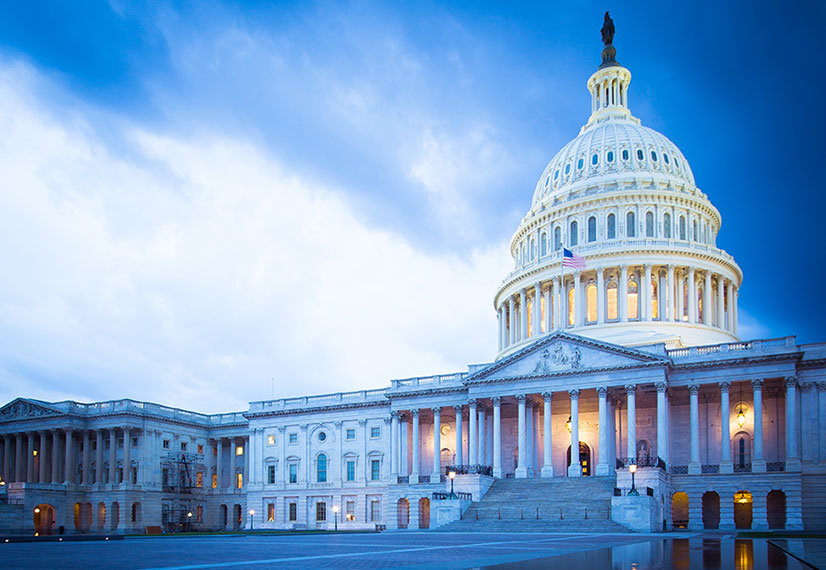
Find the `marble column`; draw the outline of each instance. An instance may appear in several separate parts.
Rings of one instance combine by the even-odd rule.
[[[785,416],[786,420],[786,471],[800,471],[800,457],[798,449],[798,433],[797,384],[797,378],[793,376],[785,378],[784,383],[786,390]]]
[[[23,434],[19,433],[15,433],[15,469],[14,482],[20,482],[24,481],[25,473],[23,458],[23,443],[22,438]]]
[[[604,476],[609,474],[609,464],[608,460],[609,448],[608,437],[609,439],[609,432],[607,402],[607,388],[603,386],[597,388],[598,397],[599,423],[599,449],[598,462],[596,468],[596,476]]]
[[[582,469],[579,454],[579,424],[578,399],[580,392],[578,389],[569,390],[571,413],[571,463],[568,469],[568,477],[578,477],[582,476]]]
[[[48,483],[48,474],[47,465],[48,465],[46,449],[47,433],[46,431],[41,431],[38,433],[39,437],[38,464],[38,475],[37,482],[42,483]]]
[[[720,517],[719,530],[735,530],[734,511],[734,506],[733,493],[721,491],[719,494],[720,502]],[[702,530],[702,520],[696,529],[690,529],[693,530]],[[698,501],[701,506],[701,496],[697,496],[694,500]]]
[[[719,328],[725,328],[725,314],[724,301],[725,297],[724,288],[724,280],[722,276],[718,275],[717,278],[717,286],[716,290],[717,298],[717,311],[715,323],[715,326]]]
[[[2,478],[6,483],[12,482],[12,478],[10,472],[10,465],[11,437],[8,435],[2,435],[3,448]]]
[[[688,467],[688,474],[701,474],[701,469],[699,443],[699,405],[698,401],[699,385],[689,385],[690,403],[690,461]]]
[[[112,428],[110,431],[109,478],[109,482],[112,486],[117,484],[117,446],[116,429]]]
[[[456,455],[455,463],[458,465],[464,465],[463,450],[463,420],[462,411],[463,407],[460,405],[455,405],[454,408],[455,413],[456,441],[455,445]]]
[[[392,482],[397,482],[398,474],[398,411],[391,411],[390,448],[390,476]]]
[[[524,394],[516,395],[518,406],[518,437],[517,460],[517,466],[515,476],[517,478],[527,478],[526,459],[526,448],[527,444],[526,431],[526,397]]]
[[[657,457],[661,458],[667,465],[670,464],[668,445],[668,405],[666,396],[666,392],[668,387],[666,382],[659,382],[656,384],[657,396]]]
[[[704,325],[712,325],[712,318],[711,320],[712,312],[711,291],[712,285],[711,272],[707,270],[705,273],[704,287],[703,292],[703,316],[702,321]]]
[[[509,331],[508,335],[509,339],[508,345],[513,345],[516,341],[516,324],[514,308],[514,303],[513,296],[508,298],[508,311]]]
[[[420,475],[420,434],[419,413],[418,409],[411,409],[412,425],[412,456],[411,479],[411,483],[418,483],[418,479]]]
[[[604,275],[605,269],[601,267],[597,269],[597,323],[602,325],[605,321],[606,313],[606,288]]]
[[[123,467],[123,482],[127,487],[132,484],[131,453],[131,447],[132,443],[131,436],[132,431],[129,427],[123,428],[124,436]]]
[[[552,286],[550,282],[544,292],[544,332],[550,332],[553,328],[552,321],[553,309],[552,311],[551,292]]]
[[[478,456],[478,451],[477,404],[476,399],[471,399],[469,402],[469,443],[468,460],[470,465],[475,465],[479,463]]]
[[[486,431],[485,426],[485,416],[486,412],[484,403],[477,406],[478,420],[478,459],[479,464],[485,465],[487,452],[485,443],[486,439],[485,435]]]
[[[628,300],[627,296],[628,278],[628,269],[627,265],[620,265],[620,273],[618,293],[619,319],[622,322],[628,322]]]
[[[504,319],[503,314],[504,310],[504,306],[500,305],[497,312],[498,330],[498,349],[499,351],[503,350],[504,346],[504,335],[503,331],[504,323]]]
[[[753,446],[752,471],[760,473],[766,472],[766,464],[763,453],[763,418],[762,391],[763,379],[755,379],[751,382],[753,390],[753,409],[754,413],[753,424],[753,433],[754,439]]]
[[[733,465],[731,459],[730,420],[731,413],[730,402],[730,382],[719,382],[721,397],[721,410],[720,414],[721,436],[721,450],[720,473],[733,473]]]
[[[627,412],[627,431],[626,456],[628,461],[636,461],[637,456],[636,447],[636,408],[635,403],[636,385],[626,385],[625,388],[627,396],[626,404]]]
[[[563,284],[560,278],[554,278],[553,281],[555,304],[554,302],[554,313],[555,329],[560,330],[563,328],[563,297],[564,293],[563,288]]]
[[[543,413],[543,464],[541,470],[541,477],[554,477],[554,472],[552,458],[552,400],[553,394],[549,392],[542,393],[544,406]]]
[[[641,291],[643,296],[642,310],[643,314],[640,319],[647,320],[652,320],[652,289],[651,285],[652,279],[651,275],[652,269],[651,264],[644,264],[644,269],[643,274]]]
[[[534,420],[533,413],[534,407],[532,399],[526,399],[526,453],[525,453],[527,473],[527,477],[533,477],[534,467]]]
[[[576,270],[572,276],[575,289],[575,297],[574,325],[578,327],[584,325],[584,316],[585,312],[584,310],[583,293],[582,280],[580,271]]]
[[[727,317],[726,329],[731,332],[735,331],[734,330],[734,307],[733,303],[734,295],[733,283],[730,281],[728,281],[727,286]]]
[[[697,296],[696,277],[694,266],[688,267],[688,322],[693,323],[697,322],[697,302],[698,294]]]
[[[90,433],[87,429],[82,432],[82,464],[83,462],[82,470],[82,485],[89,485],[91,482],[91,446]]]
[[[28,449],[26,465],[27,466],[26,475],[26,482],[36,482],[36,475],[34,469],[35,465],[34,461],[35,453],[35,443],[34,436],[35,432],[28,432],[27,435],[28,445]]]
[[[541,282],[537,282],[534,286],[533,308],[532,329],[531,333],[533,337],[539,336],[541,332]]]
[[[667,270],[667,286],[666,297],[667,301],[665,306],[667,310],[664,316],[664,320],[674,321],[678,320],[676,317],[675,290],[675,267],[672,265],[668,265]]]
[[[686,299],[684,283],[684,275],[682,270],[678,270],[675,272],[676,284],[676,293],[675,297],[676,305],[676,321],[683,321],[685,317],[685,303]]]
[[[501,464],[501,398],[497,396],[492,398],[493,404],[493,476],[499,478],[503,476]]]
[[[400,416],[400,450],[401,456],[399,468],[401,476],[409,477],[409,440],[408,415],[405,413]],[[339,457],[343,456],[340,442],[339,447]],[[338,430],[341,431],[341,426],[339,425]],[[339,442],[343,440],[339,437]]]
[[[733,291],[733,317],[734,323],[732,332],[736,337],[738,333],[738,311],[737,306],[738,300],[739,288],[735,288]]]
[[[818,462],[822,463],[826,462],[826,382],[816,382],[817,396],[817,400],[816,405],[820,411],[818,420],[819,422],[819,447],[818,454],[819,458]]]
[[[59,479],[60,463],[59,459],[60,445],[60,430],[52,430],[51,433],[52,438],[51,471],[51,475],[50,479],[51,483],[59,483]]]
[[[431,479],[431,482],[436,483],[440,481],[441,472],[440,459],[441,447],[440,438],[441,434],[440,429],[441,424],[440,417],[440,407],[432,407],[434,428],[433,447],[433,471]]]
[[[526,294],[526,290],[524,288],[519,291],[519,313],[520,319],[519,340],[525,340],[528,336],[528,318]]]

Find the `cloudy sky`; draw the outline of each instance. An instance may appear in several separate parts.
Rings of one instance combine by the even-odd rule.
[[[740,297],[742,337],[797,335],[800,342],[825,341],[823,233],[824,197],[822,138],[826,121],[820,22],[826,21],[824,3],[699,3],[609,6],[587,2],[510,3],[270,2],[3,2],[0,12],[0,402],[19,396],[86,401],[129,397],[209,412],[243,409],[250,400],[386,386],[390,378],[452,372],[493,358],[497,339],[492,294],[512,264],[505,250],[546,164],[587,119],[590,101],[584,83],[599,63],[602,13],[612,8],[619,61],[633,72],[629,104],[635,115],[676,142],[690,162],[697,181],[724,216],[718,244],[734,255],[746,275]]]

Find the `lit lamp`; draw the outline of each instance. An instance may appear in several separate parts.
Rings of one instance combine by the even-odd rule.
[[[191,511],[187,513],[187,532],[190,532],[191,528],[191,519],[193,515],[193,514]]]
[[[254,509],[250,509],[249,512],[250,517],[251,531],[254,530],[254,517],[255,511]]]
[[[456,496],[454,492],[454,480],[456,475],[455,471],[451,470],[448,474],[451,484],[450,498],[455,498]]]
[[[635,483],[635,473],[637,469],[637,464],[632,462],[629,466],[629,470],[631,474],[632,478],[632,486],[628,494],[629,495],[637,496],[639,494],[636,488]]]
[[[334,518],[334,530],[337,531],[337,519],[340,508],[337,504],[333,506]]]
[[[572,431],[572,425],[571,416],[568,417],[566,424],[567,430],[568,430],[570,434]]]
[[[738,406],[737,421],[738,425],[742,428],[746,422],[746,416],[744,406],[741,404],[742,405]]]

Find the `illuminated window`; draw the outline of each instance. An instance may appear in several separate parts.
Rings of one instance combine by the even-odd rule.
[[[533,331],[533,300],[527,297],[526,302],[527,323],[528,331],[528,336],[533,336],[534,332]]]
[[[378,459],[372,459],[371,462],[371,480],[376,481],[381,479],[381,461]]]
[[[317,461],[317,482],[322,483],[327,482],[327,456],[323,453],[318,456]]]
[[[647,212],[645,218],[646,237],[654,237],[654,216],[652,212]]]
[[[546,314],[545,297],[541,295],[540,302],[540,320],[541,318],[540,327],[540,332],[547,332],[545,324],[546,324]]]
[[[608,283],[606,299],[607,303],[607,316],[608,320],[618,320],[618,287],[616,282],[612,280]]]
[[[217,488],[218,481],[217,480],[217,474],[212,474],[212,488],[215,489]]]
[[[239,445],[240,446],[236,446],[235,452],[236,456],[242,456],[244,453],[244,447]]]
[[[275,484],[275,478],[276,474],[274,465],[268,465],[267,467],[268,479],[268,484]]]
[[[568,291],[568,324],[572,327],[575,323],[575,290],[572,286]]]
[[[240,473],[236,473],[236,488],[240,490],[243,486],[243,473],[238,472]]]
[[[632,279],[629,279],[628,284],[627,300],[628,312],[628,319],[635,319],[639,318],[638,295],[638,288],[636,280]]]
[[[202,488],[203,486],[203,472],[199,471],[197,472],[196,473],[196,487],[198,488]]]
[[[267,521],[270,522],[274,522],[275,520],[275,503],[268,503],[267,506]]]
[[[348,500],[345,504],[346,504],[345,509],[345,519],[349,521],[355,521],[355,501]]]
[[[530,260],[534,260],[536,256],[536,245],[535,240],[533,237],[530,241]]]
[[[626,216],[626,237],[635,237],[636,233],[635,232],[635,216],[633,212],[628,212]]]
[[[597,286],[592,283],[586,287],[587,307],[587,320],[589,323],[593,323],[597,321]]]
[[[203,454],[204,452],[204,445],[202,444],[198,444],[197,447],[197,453],[199,454]]]
[[[596,241],[596,218],[592,215],[588,220],[587,226],[588,242],[592,242]]]
[[[267,440],[267,444],[268,446],[272,446],[275,445],[276,442],[275,437],[274,435],[268,435]]]
[[[356,463],[354,460],[348,460],[346,463],[346,481],[350,482],[355,481],[355,477]]]
[[[288,520],[293,522],[297,520],[297,503],[291,502],[292,503],[288,503]]]
[[[606,239],[616,239],[616,218],[614,214],[609,214],[607,217],[607,230]]]
[[[326,502],[317,502],[316,505],[316,521],[321,522],[326,521]]]
[[[297,483],[297,464],[295,463],[290,463],[289,466],[289,483]]]
[[[665,213],[663,217],[663,227],[664,237],[667,239],[671,239],[672,235],[671,219],[671,215],[669,213]]]
[[[658,285],[657,280],[655,275],[651,280],[652,303],[652,312],[651,319],[659,319],[658,306]]]
[[[578,224],[575,220],[570,223],[569,245],[574,246],[578,245]]]

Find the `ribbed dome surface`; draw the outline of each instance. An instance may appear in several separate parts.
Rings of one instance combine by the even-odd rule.
[[[689,165],[680,151],[667,137],[632,120],[619,120],[615,119],[589,126],[555,155],[544,171],[536,187],[533,199],[534,206],[548,197],[565,192],[569,187],[580,184],[589,179],[617,173],[628,173],[638,175],[652,175],[675,178],[674,182],[694,186],[694,178]]]

